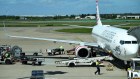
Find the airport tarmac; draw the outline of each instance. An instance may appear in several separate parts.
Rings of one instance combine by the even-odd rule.
[[[31,75],[31,71],[34,70],[44,70],[44,72],[46,79],[126,79],[127,77],[127,72],[124,70],[119,69],[115,67],[114,70],[115,71],[106,71],[106,67],[102,67],[101,70],[102,75],[96,75],[93,73],[97,70],[96,69],[95,67],[74,67],[72,68],[61,66],[56,65],[54,62],[62,59],[46,59],[46,60],[43,66],[36,66],[26,65],[22,65],[19,62],[13,65],[0,65],[0,79],[29,79],[29,78]],[[54,32],[53,30],[62,28],[60,27],[53,27],[55,28],[49,27],[19,27],[9,27],[7,28],[6,28],[8,33],[14,35],[26,36],[51,38],[55,38],[67,40],[78,40],[90,42],[93,42],[92,36],[89,34],[82,34],[76,33],[78,34],[70,33],[64,33]],[[0,28],[0,44],[16,45],[20,46],[25,53],[28,52],[28,53],[31,52],[42,51],[45,56],[46,54],[46,49],[50,49],[59,47],[60,45],[64,46],[65,49],[69,49],[73,47],[74,46],[69,44],[63,43],[55,43],[47,41],[32,40],[26,39],[19,39],[6,37],[2,28]]]
[[[94,72],[96,71],[96,67],[84,66],[83,68],[82,66],[76,67],[67,67],[63,65],[57,65],[53,62],[60,59],[46,59],[45,63],[41,66],[24,65],[23,65],[20,63],[19,62],[13,65],[1,65],[0,68],[0,79],[29,79],[31,75],[31,71],[34,70],[43,70],[44,72],[45,78],[48,79],[126,79],[126,71],[119,69],[118,70],[115,66],[113,71],[108,71],[107,72],[106,67],[101,67],[101,74],[103,75],[95,75]]]

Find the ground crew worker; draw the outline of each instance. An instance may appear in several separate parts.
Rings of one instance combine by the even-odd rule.
[[[10,53],[8,52],[6,52],[4,56],[6,57],[4,58],[9,58],[10,57]]]
[[[127,69],[125,70],[130,71],[131,69],[131,62],[130,65],[127,65]]]
[[[62,55],[64,53],[64,49],[63,46],[58,47],[60,48],[60,51]]]
[[[98,75],[100,75],[100,64],[99,66],[100,62],[99,60],[96,61],[96,65],[97,71],[96,69],[95,76],[98,71]]]
[[[131,67],[127,68],[127,71],[128,79],[130,79],[132,74],[131,73],[131,68],[129,68]]]
[[[127,68],[128,71],[132,69],[131,68]]]
[[[113,56],[112,55],[111,49],[110,51],[108,51],[109,56]]]

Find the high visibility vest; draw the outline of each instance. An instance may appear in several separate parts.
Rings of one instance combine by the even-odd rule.
[[[5,57],[8,57],[9,54],[7,53],[6,52]]]
[[[126,69],[129,70],[131,70],[131,68]]]
[[[7,53],[5,55],[6,58],[10,57],[10,55],[11,54]]]
[[[60,46],[60,49],[63,49],[63,46]]]
[[[109,51],[107,52],[110,54],[113,52]]]
[[[96,65],[99,65],[99,62],[97,60]]]

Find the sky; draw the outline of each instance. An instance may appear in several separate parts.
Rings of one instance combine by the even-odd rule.
[[[96,12],[96,5],[95,0],[0,0],[0,15],[63,15],[80,14],[95,14]],[[100,12],[101,14],[122,13],[140,13],[140,0],[99,0],[99,6]]]

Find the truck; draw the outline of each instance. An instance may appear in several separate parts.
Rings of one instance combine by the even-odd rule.
[[[47,52],[49,56],[52,55],[59,55],[64,54],[64,49],[56,48],[52,49],[47,49]]]
[[[26,53],[21,53],[21,55],[20,60],[22,64],[27,64],[38,65],[42,65],[42,62],[46,61],[45,60],[45,58],[43,58],[36,56],[28,56],[24,54]]]
[[[14,58],[11,52],[10,51],[11,46],[9,45],[0,45],[0,63],[4,64],[2,63],[7,64],[12,64],[14,60]]]
[[[4,45],[0,45],[0,63],[11,64],[17,59],[20,57],[20,53],[22,52],[22,48],[18,46]]]
[[[7,64],[13,64],[14,60],[14,58],[13,57],[9,57],[7,58],[4,56],[0,56],[0,63],[4,64],[2,63]]]
[[[59,61],[55,61],[56,64],[61,64],[65,65],[69,67],[72,67],[80,65],[91,65],[91,66],[95,65],[95,63],[98,59],[99,61],[106,60],[112,60],[114,59],[110,56],[100,56],[102,57],[98,57],[86,58],[77,58],[66,60]]]
[[[140,79],[140,58],[131,58],[130,62],[131,60],[130,65],[130,66],[127,71],[127,78],[130,79]]]

